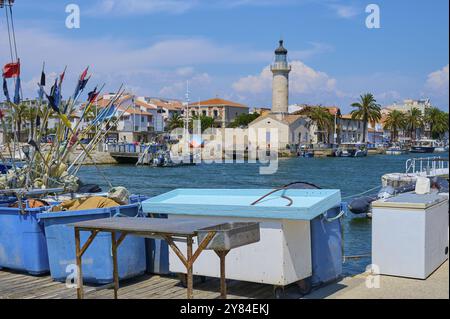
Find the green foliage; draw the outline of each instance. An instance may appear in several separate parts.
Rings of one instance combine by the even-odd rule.
[[[418,128],[422,128],[424,126],[423,123],[422,113],[419,109],[415,108],[413,108],[405,114],[405,125],[406,129],[410,132],[410,137],[415,140],[415,133]]]
[[[319,141],[327,143],[329,142],[328,139],[330,133],[334,128],[334,117],[327,108],[320,106],[315,107],[307,107],[302,110],[299,114],[305,115],[309,117],[317,126],[320,132],[319,137]]]
[[[189,130],[193,131],[193,121],[200,120],[201,124],[201,129],[203,133],[206,129],[215,127],[215,122],[214,118],[208,116],[200,115],[194,115],[192,119],[189,124]]]
[[[363,137],[363,142],[366,142],[366,137],[368,122],[378,122],[381,118],[381,109],[380,105],[376,103],[374,96],[370,93],[366,93],[368,94],[361,95],[359,101],[350,105],[356,109],[351,112],[352,119],[358,119],[363,121],[363,128],[364,132]]]
[[[181,115],[179,114],[174,114],[169,120],[168,122],[168,126],[167,127],[169,131],[171,131],[177,128],[182,128],[184,125],[184,121]]]
[[[231,128],[244,127],[248,127],[249,124],[260,116],[261,115],[255,112],[256,113],[248,114],[241,114],[237,117],[234,120],[229,126]]]
[[[449,130],[449,114],[436,108],[431,108],[426,110],[424,118],[430,129],[432,139],[433,138],[439,138],[443,134]]]
[[[391,131],[391,141],[395,142],[398,141],[398,134],[399,130],[404,129],[407,127],[407,122],[405,114],[397,110],[393,110],[393,111],[389,113],[386,119],[384,127],[389,130]]]

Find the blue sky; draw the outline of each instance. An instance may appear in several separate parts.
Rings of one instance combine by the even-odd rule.
[[[271,75],[268,67],[280,36],[284,39],[292,65],[290,102],[338,105],[345,111],[350,111],[349,105],[363,92],[373,92],[381,104],[385,105],[407,98],[430,97],[436,106],[448,111],[449,4],[447,0],[344,1],[336,0],[208,0],[45,0],[41,1],[17,0],[14,9],[17,38],[23,70],[24,95],[34,97],[42,61],[46,60],[46,71],[52,78],[68,64],[67,80],[63,91],[66,95],[72,93],[75,79],[86,65],[90,65],[93,75],[90,85],[106,83],[107,91],[115,91],[123,81],[129,91],[139,95],[184,98],[186,80],[190,80],[191,100],[198,100],[218,96],[254,106],[271,106]],[[81,29],[67,29],[65,6],[71,3],[78,4],[81,10]],[[381,29],[368,29],[365,25],[367,14],[364,9],[372,2],[380,6]],[[1,63],[9,62],[4,11],[0,14]]]

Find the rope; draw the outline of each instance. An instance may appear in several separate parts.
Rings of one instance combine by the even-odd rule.
[[[377,186],[361,193],[356,194],[349,196],[343,197],[342,200],[348,199],[363,195],[373,191],[382,187],[383,186]]]

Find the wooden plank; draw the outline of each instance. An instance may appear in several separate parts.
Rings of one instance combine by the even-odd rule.
[[[52,288],[52,289],[60,287],[60,283],[53,282],[49,282],[41,283],[37,284],[21,286],[17,286],[15,287],[5,295],[9,296],[7,297],[21,298],[29,295],[33,295],[41,292],[48,287]]]

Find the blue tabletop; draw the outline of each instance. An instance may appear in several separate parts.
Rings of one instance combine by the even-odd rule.
[[[272,189],[177,189],[144,201],[142,205],[144,212],[149,213],[187,215],[212,216],[245,217],[277,219],[311,220],[330,209],[340,205],[341,197],[339,190],[311,189],[292,189],[279,191],[270,195],[255,205],[250,205],[255,201],[262,196],[272,191]],[[282,196],[292,199],[292,206],[286,206],[291,202]]]

